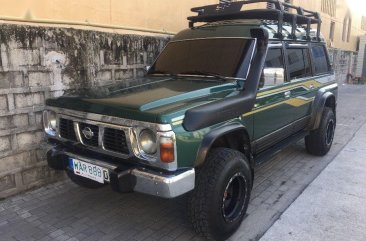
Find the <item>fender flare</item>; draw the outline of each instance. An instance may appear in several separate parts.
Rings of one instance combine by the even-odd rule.
[[[320,124],[324,108],[325,108],[326,101],[330,98],[335,98],[335,106],[337,103],[337,95],[338,85],[336,84],[332,84],[332,85],[319,89],[319,90],[314,100],[312,108],[311,121],[310,120],[309,130],[314,130],[318,128]],[[336,93],[334,93],[330,91],[334,91]]]
[[[239,123],[232,123],[213,130],[205,135],[199,147],[194,165],[195,167],[200,166],[205,162],[207,155],[213,144],[217,139],[227,134],[237,131],[243,131],[248,139],[250,141],[249,136],[247,128]],[[248,160],[251,162],[248,164],[252,165],[252,160]],[[249,145],[249,149],[250,147],[250,143],[248,143]]]

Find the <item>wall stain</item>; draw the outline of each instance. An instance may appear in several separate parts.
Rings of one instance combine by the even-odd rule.
[[[118,34],[87,30],[68,28],[42,27],[19,25],[2,24],[0,30],[0,44],[4,44],[7,54],[11,52],[10,48],[14,48],[23,49],[38,50],[44,48],[44,55],[51,51],[61,52],[65,54],[68,62],[62,68],[62,76],[63,82],[66,78],[71,81],[65,81],[67,93],[72,94],[76,89],[78,93],[98,84],[98,73],[109,69],[120,70],[126,70],[130,68],[136,68],[135,64],[151,64],[152,59],[154,59],[161,50],[164,45],[169,41],[169,38],[126,34]],[[146,63],[144,63],[144,55],[148,56]],[[1,64],[4,62],[0,59]]]

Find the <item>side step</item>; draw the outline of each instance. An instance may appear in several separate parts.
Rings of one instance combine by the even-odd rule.
[[[257,166],[269,160],[275,155],[279,152],[287,147],[292,144],[295,143],[309,134],[309,132],[307,131],[302,131],[289,137],[285,139],[277,144],[266,150],[260,153],[253,157]]]

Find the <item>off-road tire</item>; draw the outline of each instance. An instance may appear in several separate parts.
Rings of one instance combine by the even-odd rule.
[[[332,146],[336,124],[336,117],[332,109],[328,107],[325,107],[323,112],[322,117],[319,128],[313,131],[311,131],[309,135],[305,137],[305,144],[307,152],[313,155],[319,156],[323,156],[327,154]]]
[[[190,203],[190,217],[195,231],[208,240],[225,240],[231,236],[237,229],[240,225],[245,215],[249,203],[252,186],[252,175],[249,163],[245,155],[238,151],[226,148],[216,148],[211,151],[202,167],[199,168],[196,177],[196,185],[194,190],[191,194]],[[225,213],[230,213],[232,200],[241,200],[239,201],[234,201],[234,206],[233,211],[236,215],[230,216]],[[234,195],[235,191],[228,192],[232,184],[232,190],[242,190],[237,192],[238,196]]]
[[[85,188],[92,189],[97,189],[102,187],[106,184],[99,183],[89,179],[79,176],[75,175],[71,170],[66,170],[66,172],[68,176],[72,181],[73,182],[78,185]]]

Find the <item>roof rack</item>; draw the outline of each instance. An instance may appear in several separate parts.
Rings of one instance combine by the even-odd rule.
[[[301,7],[297,7],[291,4],[282,2],[278,0],[248,0],[233,2],[229,0],[221,0],[220,4],[210,5],[200,7],[192,8],[191,11],[197,13],[197,16],[188,17],[189,23],[189,27],[193,28],[195,23],[201,22],[202,23],[207,23],[225,20],[248,19],[259,19],[276,21],[278,26],[278,30],[275,36],[275,38],[283,39],[282,29],[284,23],[290,23],[292,27],[291,35],[288,37],[296,40],[296,30],[298,25],[306,25],[306,40],[313,41],[310,35],[311,25],[313,24],[317,24],[317,30],[316,41],[321,41],[320,32],[322,20],[319,13],[317,12],[306,10]],[[261,9],[245,10],[245,5],[256,3],[264,3],[271,3],[274,5],[274,9]],[[296,14],[285,11],[285,7],[289,9],[296,9]]]

